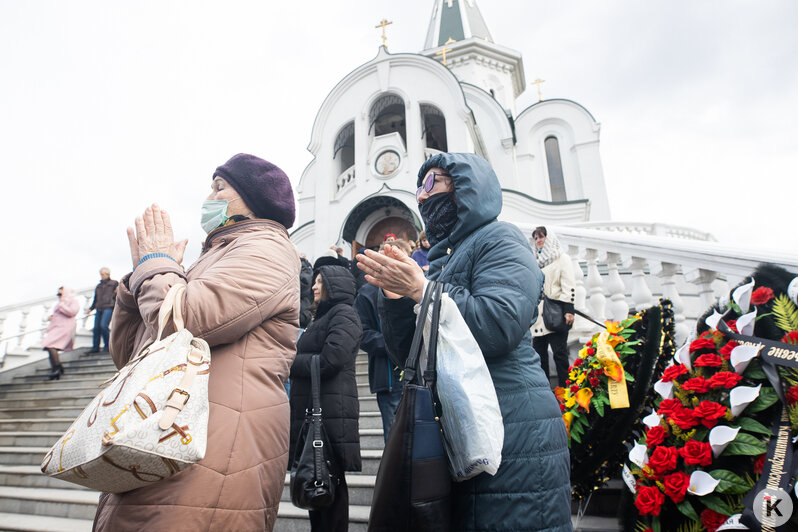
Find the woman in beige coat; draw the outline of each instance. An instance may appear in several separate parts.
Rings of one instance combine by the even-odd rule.
[[[534,229],[533,236],[535,243],[535,256],[544,276],[543,294],[548,298],[562,303],[565,321],[569,329],[573,325],[574,317],[575,280],[571,258],[563,251],[556,236],[548,235],[545,227],[541,226]],[[557,374],[559,386],[564,387],[567,376],[569,364],[567,344],[569,330],[554,333],[545,327],[542,317],[543,298],[541,298],[537,321],[532,325],[533,346],[541,359],[541,367],[548,378],[549,374],[548,348],[551,346]]]
[[[279,168],[252,155],[238,154],[216,170],[212,184],[213,191],[203,205],[202,224],[209,233],[199,258],[186,272],[180,264],[187,241],[175,243],[168,215],[153,204],[136,222],[136,230],[128,229],[134,270],[120,282],[112,324],[111,355],[119,368],[157,333],[157,315],[166,292],[175,284],[187,285],[182,302],[187,330],[210,343],[212,360],[209,387],[210,409],[206,458],[167,480],[121,494],[102,494],[95,520],[95,530],[115,531],[208,530],[273,530],[276,519],[288,461],[290,411],[284,387],[295,354],[299,311],[299,259],[286,231],[294,222],[294,198],[289,180]]]

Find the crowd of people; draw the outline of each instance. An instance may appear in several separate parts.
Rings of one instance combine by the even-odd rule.
[[[360,247],[351,259],[335,244],[312,261],[292,245],[287,230],[294,224],[295,206],[290,180],[279,167],[255,156],[240,153],[216,169],[211,178],[211,192],[201,207],[201,223],[207,234],[200,257],[189,269],[182,265],[186,241],[175,241],[168,213],[155,204],[147,207],[128,230],[132,271],[117,282],[104,267],[89,312],[96,312],[92,352],[107,351],[120,368],[152,338],[163,297],[172,285],[185,285],[181,303],[187,329],[210,344],[213,363],[209,385],[209,444],[205,459],[166,481],[124,493],[101,495],[94,530],[160,529],[271,530],[275,524],[286,472],[296,452],[299,432],[311,402],[311,359],[319,354],[323,421],[340,475],[331,506],[309,512],[312,531],[348,530],[349,502],[345,471],[360,471],[359,403],[355,359],[361,349],[368,355],[368,386],[377,399],[386,441],[402,394],[402,371],[414,330],[414,307],[420,302],[428,279],[438,281],[456,303],[488,363],[504,421],[505,435],[502,464],[495,476],[484,474],[454,485],[452,516],[456,530],[571,530],[569,464],[565,427],[548,380],[548,347],[552,346],[559,379],[567,369],[566,336],[548,331],[536,321],[541,293],[573,306],[573,276],[567,256],[543,226],[535,231],[535,250],[514,225],[496,221],[501,208],[501,190],[495,173],[485,160],[472,154],[439,154],[420,168],[416,198],[425,229],[417,237],[387,233],[380,246]],[[55,379],[64,373],[58,351],[70,349],[78,307],[72,291],[62,286],[45,340]]]

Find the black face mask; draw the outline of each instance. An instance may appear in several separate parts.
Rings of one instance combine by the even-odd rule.
[[[429,197],[421,204],[419,208],[421,216],[425,224],[425,233],[429,241],[432,246],[446,238],[455,226],[457,222],[457,207],[452,193],[439,193]]]

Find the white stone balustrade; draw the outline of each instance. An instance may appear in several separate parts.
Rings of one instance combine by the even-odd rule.
[[[49,322],[49,318],[57,302],[57,297],[46,297],[0,308],[0,367],[7,367],[9,359],[13,358],[15,363],[23,362],[28,358],[44,358],[44,352],[31,353],[27,350],[41,347],[42,336]],[[85,313],[91,303],[94,292],[93,287],[76,292],[76,296],[80,304],[80,309],[76,321],[76,334],[81,333],[86,334],[93,326],[93,316],[86,316]]]
[[[696,319],[717,302],[718,296],[723,295],[753,272],[760,263],[777,264],[798,275],[798,254],[766,251],[720,244],[710,235],[681,227],[673,227],[661,224],[629,224],[595,223],[570,226],[545,225],[550,233],[556,234],[574,262],[577,286],[575,306],[599,321],[609,319],[617,320],[626,316],[629,310],[641,310],[653,304],[662,296],[673,302],[677,343],[684,341],[694,327]],[[584,320],[574,326],[574,333],[580,340],[597,327]],[[528,224],[519,226],[533,246],[532,235],[535,225]],[[587,298],[586,303],[580,303],[580,289]],[[583,271],[587,274],[583,282]]]
[[[353,165],[340,174],[335,181],[334,199],[338,199],[355,184],[355,166]]]

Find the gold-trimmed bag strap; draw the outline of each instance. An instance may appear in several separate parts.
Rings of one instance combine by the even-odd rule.
[[[171,392],[167,399],[162,416],[158,423],[160,430],[166,430],[171,427],[180,411],[184,408],[190,397],[190,391],[193,383],[205,359],[210,357],[210,349],[207,343],[203,340],[195,338],[187,355],[186,369],[180,383]]]
[[[158,332],[155,342],[162,340],[163,332],[171,316],[176,332],[185,328],[184,324],[182,304],[182,296],[186,288],[185,284],[176,284],[171,287],[165,296],[159,311],[158,322]]]

